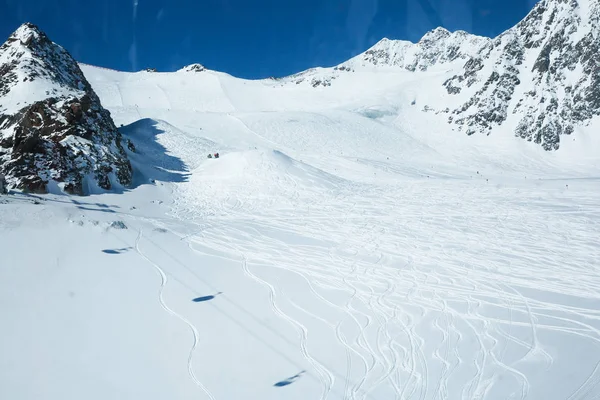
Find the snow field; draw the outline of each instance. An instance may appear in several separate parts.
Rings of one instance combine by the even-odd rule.
[[[592,399],[600,397],[600,251],[599,245],[600,183],[591,127],[563,152],[547,153],[508,134],[489,137],[467,137],[444,128],[443,117],[417,112],[429,101],[427,88],[446,77],[441,70],[416,83],[405,73],[359,71],[341,75],[326,89],[292,81],[245,81],[211,71],[131,74],[81,67],[124,135],[135,143],[136,188],[121,194],[96,195],[81,199],[54,195],[35,197],[18,194],[0,200],[0,255],[0,305],[1,319],[11,329],[3,330],[0,388],[12,398],[104,399],[108,398],[187,399]],[[16,251],[24,243],[35,243],[35,251]],[[307,75],[323,78],[331,71],[316,70]],[[219,151],[219,160],[205,157]]]

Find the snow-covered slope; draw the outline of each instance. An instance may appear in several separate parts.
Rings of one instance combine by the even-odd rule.
[[[24,24],[12,34],[0,49],[0,172],[4,172],[10,186],[42,194],[55,187],[75,195],[93,192],[94,188],[105,189],[131,184],[131,168],[120,137],[108,112],[103,107],[73,58],[61,47],[51,42],[45,34],[32,24]]]
[[[209,70],[191,71],[184,69],[174,73],[143,72],[125,73],[82,65],[82,69],[118,125],[127,125],[141,118],[164,120],[193,135],[208,138],[223,147],[246,148],[255,146],[257,142],[266,147],[279,149],[295,158],[313,158],[313,162],[329,172],[335,172],[330,161],[324,162],[319,154],[324,151],[343,162],[367,156],[384,162],[402,159],[409,169],[424,175],[435,175],[428,160],[434,158],[446,168],[467,176],[478,170],[485,170],[492,165],[502,166],[505,171],[522,172],[524,162],[531,175],[585,173],[597,167],[600,141],[593,124],[588,127],[576,127],[578,133],[557,152],[545,152],[541,147],[522,140],[509,131],[499,131],[497,135],[486,136],[482,135],[467,136],[450,130],[445,116],[420,111],[429,104],[438,106],[445,100],[435,97],[451,72],[434,68],[419,73],[393,68],[357,70],[353,72],[325,69],[309,71],[298,77],[273,80],[253,81],[238,79],[226,74]],[[322,80],[335,75],[332,86],[304,84],[306,80]]]
[[[256,81],[246,81],[208,70],[198,64],[187,67],[167,78],[162,73],[160,82],[179,86],[192,85],[182,99],[167,99],[163,94],[161,100],[169,108],[191,108],[206,111],[254,111],[313,110],[369,105],[375,112],[397,117],[396,126],[404,126],[424,121],[447,133],[455,140],[460,135],[450,135],[454,131],[499,136],[503,142],[514,136],[540,145],[545,150],[554,150],[578,140],[587,144],[589,140],[596,142],[594,124],[598,123],[600,108],[597,94],[600,90],[595,70],[598,52],[595,39],[600,33],[600,4],[594,0],[543,0],[517,25],[494,39],[475,36],[462,31],[451,33],[441,27],[429,32],[417,43],[384,39],[362,54],[333,68],[315,68],[287,77]],[[128,76],[127,85],[131,87],[144,78],[142,74]],[[154,93],[150,101],[160,98],[161,93]],[[125,98],[121,98],[123,104],[134,105]],[[178,101],[190,104],[179,107]],[[200,96],[204,99],[202,104],[197,103]]]
[[[8,206],[38,216],[30,225],[7,217],[4,225],[18,236],[43,235],[46,220],[65,238],[72,238],[74,246],[47,245],[53,285],[27,287],[29,279],[45,261],[8,252],[17,270],[7,270],[1,281],[20,290],[6,292],[6,301],[19,306],[7,315],[17,332],[34,332],[41,323],[53,327],[50,334],[34,341],[29,335],[9,337],[14,346],[2,350],[9,363],[20,366],[3,385],[12,393],[33,375],[21,361],[23,354],[36,354],[53,342],[60,344],[42,353],[47,357],[27,394],[66,398],[142,397],[146,398],[353,399],[540,399],[593,398],[599,385],[598,248],[592,238],[598,236],[599,168],[595,136],[581,129],[576,141],[564,142],[559,152],[548,152],[509,133],[470,136],[449,132],[445,116],[419,112],[452,73],[439,66],[416,73],[395,67],[349,71],[321,69],[281,80],[246,81],[196,66],[173,73],[150,72],[124,73],[82,65],[83,72],[120,127],[123,136],[136,144],[136,153],[131,156],[136,183],[148,183],[122,195],[93,196],[77,204],[49,195],[34,202],[16,196]],[[34,293],[50,299],[44,303],[47,319],[37,322],[34,315],[42,307]],[[88,281],[77,274],[79,259],[88,257]],[[70,361],[48,374],[52,360],[58,356]],[[330,85],[310,85],[309,80],[335,76]],[[91,390],[90,377],[102,377],[101,390]],[[47,321],[68,317],[67,330]],[[207,159],[207,153],[221,152],[220,159]]]
[[[419,61],[411,72],[398,55],[396,65],[366,64],[317,69],[286,78],[248,81],[193,65],[171,74],[150,71],[126,73],[81,65],[83,73],[114,119],[123,138],[136,144],[131,156],[134,189],[120,194],[93,195],[83,199],[56,195],[33,196],[14,192],[0,199],[0,319],[7,328],[0,331],[0,393],[15,399],[299,399],[476,399],[495,400],[518,399],[596,399],[600,390],[600,252],[596,238],[600,236],[600,174],[597,121],[591,118],[589,127],[574,125],[574,134],[553,152],[515,136],[504,124],[490,136],[452,133],[445,113],[434,113],[452,96],[444,86],[475,48],[460,44],[464,34],[437,31],[429,35],[459,45],[458,55],[428,53],[437,64]],[[477,43],[491,43],[488,39],[470,38]],[[219,151],[218,160],[206,156]]]
[[[311,158],[321,158],[338,176],[315,166],[308,156],[301,161],[267,148],[253,149],[265,142],[257,137],[253,148],[242,150],[233,142],[217,161],[205,159],[206,152],[224,149],[201,138],[201,132],[184,131],[168,123],[143,120],[123,128],[124,134],[135,139],[139,149],[132,161],[147,184],[120,195],[95,195],[81,199],[50,195],[36,197],[16,193],[0,197],[0,317],[5,327],[0,333],[0,386],[9,398],[62,400],[122,398],[167,399],[443,399],[594,399],[598,393],[600,348],[600,253],[597,245],[600,181],[583,175],[573,179],[526,179],[494,165],[472,179],[440,166],[436,157],[422,160],[440,172],[430,178],[405,172],[416,168],[400,159],[382,161],[371,157],[371,151],[351,162],[322,150]],[[221,129],[217,119],[204,121],[203,130]],[[35,245],[35,251],[23,250],[23,243]],[[260,127],[259,115],[251,126]]]

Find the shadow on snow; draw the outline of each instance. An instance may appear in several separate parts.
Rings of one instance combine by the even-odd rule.
[[[274,384],[273,386],[277,387],[281,387],[289,385],[293,383],[301,377],[305,372],[306,371],[302,371],[297,374],[293,376],[281,381]]]
[[[188,176],[189,170],[183,161],[177,157],[168,154],[167,149],[157,141],[158,137],[165,132],[160,126],[159,122],[152,119],[142,119],[120,128],[119,131],[123,134],[124,138],[131,140],[135,147],[135,152],[127,151],[130,160],[133,168],[133,180],[131,188],[137,187],[143,184],[151,183],[154,180],[166,182],[185,182]]]
[[[128,248],[114,249],[106,249],[102,250],[103,253],[110,254],[120,254],[125,252],[131,249],[131,247],[126,247]]]
[[[191,301],[196,302],[202,302],[209,301],[215,298],[218,295],[223,293],[221,292],[219,292],[214,295],[205,296],[196,298]]]

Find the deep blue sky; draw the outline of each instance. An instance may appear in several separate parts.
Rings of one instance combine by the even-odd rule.
[[[127,71],[152,67],[162,71],[172,71],[197,61],[209,68],[248,78],[288,75],[315,66],[333,66],[365,50],[383,37],[416,41],[428,31],[440,25],[452,31],[462,29],[472,33],[493,37],[512,26],[526,15],[537,0],[41,0],[0,0],[0,42],[5,40],[22,22],[32,22],[46,32],[50,38],[67,49],[81,62]]]

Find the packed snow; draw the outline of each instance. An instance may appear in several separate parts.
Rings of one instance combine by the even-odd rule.
[[[338,74],[329,88],[298,84],[293,79],[248,81],[208,70],[182,70],[175,73],[123,73],[83,65],[82,70],[124,135],[134,142],[135,187],[123,193],[77,197],[15,193],[0,197],[0,315],[4,327],[0,344],[0,393],[11,399],[453,399],[600,399],[600,169],[594,125],[578,131],[556,152],[548,152],[511,134],[470,137],[450,130],[441,117],[417,111],[433,99],[427,90],[448,78],[445,70],[429,71],[416,82],[408,71],[365,70]],[[313,77],[331,76],[332,70],[311,71]],[[206,157],[219,151],[219,159]]]

